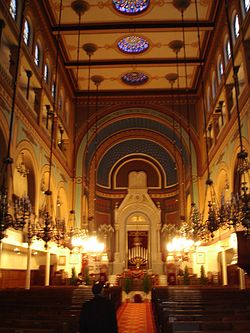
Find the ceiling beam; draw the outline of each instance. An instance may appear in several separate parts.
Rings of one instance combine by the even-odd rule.
[[[161,59],[122,59],[100,60],[91,60],[91,67],[94,66],[109,66],[132,65],[158,65],[177,64],[176,58],[163,58],[165,59],[159,58]],[[205,62],[204,61],[203,59],[195,58],[188,58],[186,59],[178,59],[178,64],[186,64],[197,65],[197,66]],[[89,65],[89,61],[78,61],[80,62],[74,61],[66,61],[64,64],[66,68],[72,68],[77,66],[82,67],[88,67]]]
[[[146,29],[165,29],[180,30],[184,28],[188,29],[196,29],[198,28],[202,30],[210,31],[214,29],[214,22],[208,21],[187,21],[183,22],[175,21],[163,21],[159,22],[145,21],[136,21],[132,22],[131,21],[127,22],[118,22],[120,23],[115,22],[103,23],[98,22],[78,25],[79,24],[69,24],[52,26],[52,33],[61,32],[70,33],[81,31],[102,31],[104,30],[109,31],[114,30],[115,33],[122,30],[135,29],[145,30]]]

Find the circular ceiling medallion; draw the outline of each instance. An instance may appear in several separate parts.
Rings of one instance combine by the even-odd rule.
[[[113,0],[113,3],[116,10],[124,14],[138,14],[142,12],[147,9],[150,3],[150,0]]]
[[[148,81],[148,77],[145,73],[141,72],[139,72],[133,71],[135,72],[130,72],[123,75],[122,77],[122,81],[127,84],[130,85],[140,85],[144,84]]]
[[[147,50],[149,46],[149,42],[145,39],[141,37],[133,35],[122,38],[122,39],[119,40],[117,45],[118,45],[119,50],[120,50],[125,53],[132,54],[136,54],[141,53]]]

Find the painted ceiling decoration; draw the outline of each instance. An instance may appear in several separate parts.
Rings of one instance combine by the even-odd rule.
[[[103,156],[99,162],[97,169],[97,179],[98,185],[108,188],[110,187],[109,176],[113,167],[118,161],[126,156],[138,154],[141,155],[149,156],[159,162],[165,172],[166,176],[166,186],[174,186],[177,182],[177,176],[176,172],[175,163],[173,159],[169,153],[163,147],[156,143],[150,140],[144,139],[132,139],[123,141],[111,147]]]
[[[123,131],[128,131],[134,129],[148,130],[155,133],[159,133],[171,142],[175,139],[175,145],[177,150],[181,153],[186,171],[189,166],[189,155],[186,147],[183,141],[178,137],[177,133],[174,133],[172,128],[167,126],[166,125],[155,120],[143,117],[133,116],[134,117],[117,120],[115,120],[107,126],[101,129],[89,144],[88,149],[87,161],[87,165],[90,165],[90,161],[93,159],[95,150],[106,140],[114,135]],[[136,151],[132,152],[135,153]]]
[[[63,0],[63,7],[60,24],[59,23],[60,0],[49,0],[43,2],[46,11],[50,13],[51,30],[55,36],[59,31],[62,39],[60,46],[65,65],[74,86],[79,90],[79,94],[85,95],[88,90],[95,93],[96,87],[92,81],[88,87],[88,74],[89,60],[88,56],[81,47],[79,51],[79,61],[77,61],[78,35],[80,30],[81,45],[88,43],[93,43],[97,46],[97,50],[91,58],[91,75],[99,75],[104,78],[100,90],[103,95],[121,91],[130,94],[134,94],[135,85],[125,84],[121,77],[126,73],[133,71],[146,73],[149,78],[146,84],[136,86],[137,91],[145,93],[149,90],[161,93],[165,91],[171,92],[171,83],[165,80],[167,74],[176,72],[177,60],[171,46],[173,40],[183,40],[183,27],[181,14],[172,1],[126,0],[88,0],[89,5],[88,10],[84,13],[80,26],[78,17],[71,6],[72,0]],[[179,75],[178,84],[173,87],[180,92],[187,88],[194,94],[197,90],[197,86],[200,79],[200,65],[204,62],[204,58],[207,53],[207,42],[213,32],[219,0],[203,0],[197,2],[199,17],[200,45],[204,46],[200,55],[197,45],[198,41],[196,9],[195,1],[191,1],[189,6],[184,12],[185,38],[186,42],[185,55],[182,47],[178,55]],[[151,43],[145,52],[139,53],[137,57],[133,57],[131,53],[119,51],[117,42],[129,35],[138,36]],[[187,73],[187,82],[186,82],[184,65],[186,65]],[[79,70],[77,74],[77,66],[79,66]]]
[[[117,45],[118,45],[119,50],[120,50],[125,53],[130,54],[137,54],[145,52],[148,48],[149,47],[149,43],[146,39],[136,35],[129,35],[131,36],[127,36],[119,40]]]
[[[150,3],[150,1],[148,0],[113,0],[113,3],[116,10],[124,14],[137,14],[142,12],[146,10],[148,7]]]
[[[133,85],[133,86],[137,85],[141,85],[145,84],[148,80],[148,75],[142,72],[141,72],[133,71],[135,72],[130,72],[123,75],[122,77],[122,81],[127,84],[129,85]]]

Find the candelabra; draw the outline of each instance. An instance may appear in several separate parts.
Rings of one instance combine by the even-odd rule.
[[[206,226],[208,231],[209,231],[212,238],[214,237],[214,232],[218,230],[219,229],[221,225],[221,221],[219,211],[218,204],[215,191],[213,186],[213,182],[209,177],[206,183],[210,191],[210,199],[208,202],[208,217],[206,221]],[[208,169],[209,171],[209,166]]]
[[[250,168],[250,164],[248,160],[248,154],[243,146],[243,142],[241,124],[239,101],[239,90],[238,73],[239,67],[235,65],[234,52],[231,52],[231,57],[232,63],[235,94],[238,130],[239,134],[239,142],[240,150],[237,156],[238,161],[238,165],[236,175],[236,179],[238,182],[238,186],[235,190],[235,193],[232,194],[231,200],[226,202],[223,200],[221,210],[223,214],[224,221],[227,220],[227,225],[229,228],[234,227],[235,230],[238,226],[244,229],[247,237],[250,238],[250,195],[248,185],[250,180],[250,176],[249,172]],[[229,1],[227,0],[225,2],[226,15],[229,37],[229,41],[231,50],[233,50],[233,41],[229,13]]]
[[[49,241],[53,241],[60,245],[64,246],[66,242],[66,224],[64,219],[58,218],[54,219],[50,212],[51,210],[51,197],[52,193],[49,189],[45,193],[46,197],[46,201],[44,207],[39,210],[39,215],[38,219],[35,223],[34,230],[34,234],[33,236],[37,239],[42,239],[45,243],[45,249],[47,249]]]
[[[195,203],[192,203],[191,205],[191,209],[189,221],[189,226],[190,228],[189,233],[190,237],[194,240],[195,243],[202,240],[207,240],[208,236],[208,233],[205,225],[202,220],[202,217]]]
[[[6,230],[10,227],[17,226],[12,216],[9,212],[9,206],[8,201],[9,197],[8,190],[10,175],[10,168],[13,161],[10,155],[11,146],[14,120],[15,106],[16,94],[19,69],[19,62],[21,50],[23,26],[24,21],[24,17],[25,1],[23,1],[20,7],[21,18],[20,22],[18,42],[17,52],[17,56],[15,64],[15,70],[13,80],[12,79],[13,85],[12,102],[11,107],[10,118],[9,133],[7,151],[6,157],[3,163],[3,168],[1,171],[2,184],[0,192],[0,243],[6,235]],[[0,257],[1,255],[1,249],[0,251]]]
[[[224,213],[224,219],[227,220],[227,225],[230,229],[232,226],[235,230],[240,227],[243,227],[248,238],[250,237],[250,196],[248,184],[250,177],[249,171],[250,169],[250,165],[247,158],[247,153],[243,150],[238,153],[238,165],[237,172],[238,180],[240,184],[239,187],[240,187],[238,193],[232,193],[230,201],[223,201],[221,206]]]
[[[19,229],[23,230],[24,227],[27,222],[30,221],[32,213],[32,209],[30,201],[28,197],[26,196],[22,197],[15,200],[14,205],[14,214],[15,222],[13,226],[15,229]]]
[[[147,258],[142,257],[138,256],[135,256],[131,258],[130,257],[129,262],[130,264],[135,265],[136,268],[139,269],[141,269],[139,268],[143,265],[146,265],[147,263]]]

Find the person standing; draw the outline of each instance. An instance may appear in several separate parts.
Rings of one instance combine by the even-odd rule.
[[[85,303],[83,303],[80,315],[80,333],[118,333],[117,321],[115,308],[112,302],[108,299],[103,296],[103,292],[104,282],[97,282],[92,286],[92,291],[94,295],[94,298],[90,300]]]

